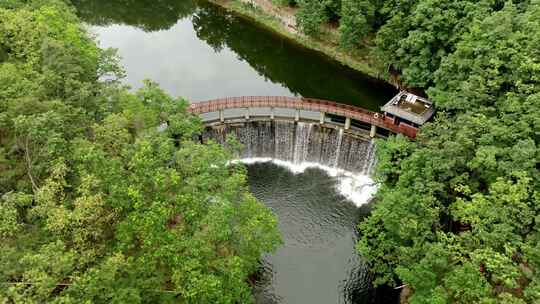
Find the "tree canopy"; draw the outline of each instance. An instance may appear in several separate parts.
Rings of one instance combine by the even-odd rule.
[[[353,50],[372,41],[375,46],[372,56],[391,69],[398,72],[402,79],[404,86],[426,88],[434,85],[436,72],[445,58],[456,51],[456,46],[471,28],[471,24],[503,9],[506,4],[513,4],[518,12],[528,9],[530,0],[515,0],[506,2],[497,0],[482,0],[478,1],[464,0],[453,1],[445,0],[416,0],[412,1],[392,0],[304,0],[276,1],[280,5],[288,5],[296,8],[296,19],[301,32],[315,37],[321,33],[323,26],[337,27],[342,48],[346,50]]]
[[[123,73],[112,50],[100,50],[86,32],[70,6],[58,1],[0,2],[0,48],[3,54],[0,63],[0,282],[0,301],[19,303],[77,303],[84,302],[107,303],[143,303],[166,302],[197,303],[248,303],[252,301],[251,289],[246,278],[257,270],[260,256],[275,249],[280,242],[276,217],[247,191],[245,168],[229,163],[236,151],[234,142],[228,148],[212,143],[202,145],[197,139],[202,128],[199,119],[186,113],[187,101],[167,95],[152,81],[133,94],[117,82]]]
[[[537,77],[539,65],[538,42],[540,38],[540,5],[534,1],[527,5],[507,2],[498,9],[494,6],[473,18],[448,55],[442,57],[430,79],[433,84],[427,91],[439,110],[436,120],[423,128],[416,142],[397,137],[379,143],[377,177],[382,184],[372,215],[360,225],[362,238],[358,245],[360,252],[370,261],[378,283],[405,284],[413,291],[410,303],[536,303],[540,297],[539,248],[540,228],[540,148],[540,93]]]

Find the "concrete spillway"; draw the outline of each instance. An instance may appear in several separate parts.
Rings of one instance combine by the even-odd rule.
[[[357,205],[367,203],[376,191],[376,186],[370,178],[375,162],[375,147],[372,139],[356,135],[339,128],[331,128],[315,123],[284,121],[275,120],[273,121],[252,121],[236,124],[225,124],[206,128],[203,137],[204,141],[213,140],[223,144],[228,136],[234,136],[244,145],[239,158],[245,162],[272,161],[280,165],[287,167],[294,172],[303,172],[306,168],[316,167],[325,171],[339,180],[339,192]]]
[[[295,165],[300,165],[304,163],[315,163],[332,168],[341,169],[355,173],[366,175],[370,175],[374,164],[374,145],[372,140],[353,136],[341,129],[327,128],[317,124],[300,122],[296,123],[285,121],[254,121],[241,124],[221,126],[207,129],[203,136],[205,140],[211,139],[223,144],[227,135],[235,135],[243,145],[242,158],[270,158],[290,162]]]

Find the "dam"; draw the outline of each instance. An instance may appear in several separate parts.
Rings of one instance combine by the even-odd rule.
[[[359,107],[321,99],[278,96],[243,96],[237,97],[223,98],[190,104],[188,111],[193,114],[201,115],[206,125],[229,123],[237,121],[248,121],[252,118],[273,120],[277,117],[284,119],[292,119],[296,122],[303,120],[318,121],[321,125],[330,122],[335,123],[341,120],[343,124],[339,126],[347,130],[354,126],[357,130],[365,129],[369,130],[369,136],[373,138],[379,134],[384,137],[390,134],[400,134],[414,139],[418,131],[418,125],[409,122],[401,123],[395,115],[389,116],[382,113],[375,112]],[[395,104],[394,99],[407,95],[407,93],[401,92],[388,103]],[[211,117],[212,113],[218,113],[218,117]],[[426,120],[433,114],[428,113]]]
[[[242,162],[250,164],[264,162],[272,162],[287,168],[294,173],[302,173],[309,168],[320,168],[338,181],[336,189],[339,193],[357,206],[361,206],[369,202],[378,188],[371,177],[376,158],[374,138],[383,138],[392,133],[400,133],[414,138],[416,129],[407,127],[403,124],[399,126],[387,121],[383,114],[353,106],[335,103],[326,100],[275,96],[247,96],[213,100],[191,104],[188,109],[190,113],[199,115],[203,121],[205,128],[200,138],[201,142],[213,141],[225,145],[228,137],[234,137],[243,145],[238,158]]]
[[[346,132],[344,129],[310,122],[298,122],[277,119],[270,121],[252,121],[241,123],[224,124],[219,126],[207,127],[203,135],[203,140],[212,139],[220,143],[225,143],[226,137],[232,134],[245,146],[239,158],[246,159],[258,158],[275,159],[291,163],[295,165],[300,165],[306,163],[319,164],[327,167],[340,169],[369,176],[374,163],[374,144],[372,139],[354,132]]]
[[[220,99],[194,103],[189,106],[188,111],[201,116],[206,127],[201,138],[203,142],[211,139],[224,145],[228,136],[233,136],[238,139],[244,148],[239,157],[243,159],[270,159],[288,162],[294,165],[312,164],[342,170],[370,177],[375,160],[375,150],[373,138],[386,136],[392,133],[399,133],[412,138],[416,137],[416,128],[409,127],[405,124],[398,125],[388,122],[384,114],[370,111],[362,108],[316,99],[273,96],[246,96]]]

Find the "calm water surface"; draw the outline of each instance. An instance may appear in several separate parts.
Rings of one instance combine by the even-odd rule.
[[[368,79],[362,75],[268,32],[219,8],[202,1],[186,0],[130,0],[126,1],[102,0],[73,0],[81,17],[88,23],[103,47],[117,48],[127,73],[126,83],[135,88],[140,87],[142,79],[149,78],[157,82],[170,94],[185,97],[194,102],[220,97],[250,95],[279,95],[323,98],[357,105],[375,110],[394,94],[393,88]],[[252,192],[278,215],[285,244],[275,254],[264,257],[264,269],[255,289],[257,304],[278,303],[294,304],[373,303],[389,303],[388,292],[371,289],[365,266],[355,252],[354,245],[357,238],[356,223],[369,212],[344,200],[334,189],[336,181],[318,170],[309,170],[297,176],[284,169],[271,164],[257,164],[248,166],[249,181]]]
[[[139,87],[143,79],[149,78],[157,82],[172,95],[185,97],[193,101],[200,101],[219,97],[253,95],[277,95],[310,97],[328,99],[361,106],[375,110],[394,94],[393,88],[367,78],[363,75],[258,27],[252,23],[237,17],[216,6],[201,1],[187,0],[151,1],[73,0],[82,18],[91,25],[91,29],[97,36],[101,46],[117,48],[127,72],[126,82],[135,88]]]
[[[366,266],[355,252],[354,246],[357,239],[356,223],[370,212],[368,206],[358,208],[335,192],[336,181],[323,171],[316,169],[308,169],[304,173],[296,175],[284,168],[270,163],[248,165],[248,176],[252,193],[260,200],[264,202],[277,214],[284,244],[275,254],[264,257],[264,270],[255,292],[257,304],[290,303],[308,304],[321,303],[395,303],[395,296],[391,291],[371,288],[370,279]]]

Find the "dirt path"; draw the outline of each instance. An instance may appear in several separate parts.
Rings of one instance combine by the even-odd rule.
[[[279,7],[274,4],[269,0],[240,0],[243,2],[254,6],[259,8],[269,15],[270,15],[278,19],[291,33],[298,34],[296,23],[295,10],[291,8],[287,7]]]

